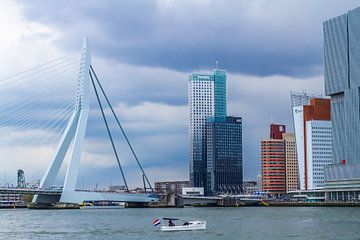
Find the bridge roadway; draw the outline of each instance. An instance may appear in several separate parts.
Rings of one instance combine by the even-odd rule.
[[[60,196],[62,192],[61,190],[50,190],[32,189],[14,188],[0,188],[0,194],[24,194],[39,195],[37,194],[45,195]]]
[[[146,194],[138,193],[124,193],[104,192],[80,191],[63,192],[60,190],[50,190],[32,189],[10,188],[0,188],[0,194],[30,194],[35,196],[35,201],[41,203],[53,203],[58,202],[77,203],[81,203],[85,201],[103,201],[126,202],[145,203],[154,202],[158,201],[158,196],[154,193],[144,193]]]

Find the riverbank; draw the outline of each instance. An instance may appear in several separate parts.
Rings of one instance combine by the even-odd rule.
[[[360,207],[360,202],[263,202],[265,203],[270,207]]]

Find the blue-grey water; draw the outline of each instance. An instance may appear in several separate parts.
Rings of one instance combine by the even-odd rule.
[[[70,210],[48,210],[4,209],[0,210],[0,239],[86,239],[184,239],[298,239],[360,239],[360,208],[326,208],[320,207],[316,208],[304,207],[253,207],[231,208],[197,208],[189,207],[181,209],[92,209]],[[181,232],[161,232],[159,227],[152,227],[152,220],[157,217],[167,217],[165,216],[191,220],[199,219],[207,221],[207,229],[203,231]]]

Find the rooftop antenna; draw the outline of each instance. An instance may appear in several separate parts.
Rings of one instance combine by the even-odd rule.
[[[216,69],[219,69],[219,62],[217,58],[216,63]]]
[[[272,114],[270,117],[271,124],[273,124],[274,123],[273,116]]]

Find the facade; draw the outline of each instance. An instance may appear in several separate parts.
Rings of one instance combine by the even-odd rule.
[[[270,139],[283,139],[283,135],[286,131],[286,127],[285,125],[271,124],[270,127]]]
[[[298,168],[298,164],[296,151],[295,136],[293,133],[285,133],[281,136],[284,140],[285,154],[285,158],[286,180],[286,192],[294,191],[299,190],[299,183]]]
[[[263,191],[262,188],[262,176],[263,175],[259,174],[256,176],[256,181],[257,189],[256,191],[258,192],[262,192]]]
[[[193,74],[189,77],[188,86],[188,94],[189,116],[190,116],[189,123],[189,140],[190,144],[189,161],[190,183],[191,187],[205,187],[207,179],[206,178],[206,168],[207,170],[206,161],[206,137],[205,135],[206,121],[208,117],[213,117],[217,120],[224,120],[226,116],[226,72],[223,70],[215,69],[212,74]]]
[[[183,188],[188,188],[189,186],[189,181],[165,181],[161,182],[155,182],[155,189],[156,193],[161,194],[171,194],[169,193],[181,194]]]
[[[285,144],[283,139],[269,139],[261,141],[261,149],[262,185],[262,189],[264,193],[275,195],[281,195],[286,193],[286,184],[285,161]],[[286,126],[280,125],[276,125],[281,128]]]
[[[126,186],[124,185],[112,185],[108,187],[109,191],[112,192],[125,192],[126,190]]]
[[[185,187],[183,188],[182,189],[182,193],[181,191],[182,196],[204,196],[204,188],[202,187]]]
[[[246,195],[252,195],[256,194],[257,191],[258,193],[258,189],[257,182],[255,181],[244,181],[243,184],[243,193]]]
[[[206,195],[214,195],[226,193],[231,194],[240,194],[243,181],[242,143],[242,119],[239,117],[227,117],[224,119],[209,118],[206,124],[207,156],[206,155],[207,163],[207,182]]]
[[[332,140],[331,121],[324,121],[314,120],[312,121],[306,121],[306,141],[307,150],[306,154],[307,158],[306,164],[307,180],[306,179],[308,189],[321,189],[324,187],[325,173],[324,167],[332,163]]]
[[[343,160],[352,165],[360,164],[360,110],[359,106],[360,96],[360,30],[360,8],[356,8],[340,16],[328,20],[323,23],[324,45],[324,66],[325,88],[325,94],[331,97],[331,107],[332,115],[331,115],[333,135],[333,163],[339,163]]]
[[[303,106],[307,106],[310,105],[310,99],[321,98],[321,95],[317,95],[313,93],[309,93],[305,91],[300,92],[291,92],[290,95],[291,99],[291,103],[293,122],[295,137],[296,149],[296,153],[298,169],[298,181],[299,187],[297,190],[301,189],[305,190],[304,169],[305,148],[304,121]],[[300,182],[300,172],[302,177]]]
[[[314,177],[322,177],[311,175],[316,170],[313,168],[320,169],[319,165],[329,164],[327,159],[321,162],[317,161],[321,158],[312,158],[317,154],[324,154],[325,158],[327,158],[330,150],[322,151],[318,151],[318,148],[329,148],[328,144],[331,143],[331,137],[329,140],[328,133],[332,129],[327,129],[330,123],[330,99],[320,98],[314,98],[309,100],[309,104],[305,105],[295,106],[293,109],[294,124],[296,143],[299,177],[300,190],[308,190],[314,187],[321,187],[318,185],[314,186],[313,184],[309,185],[309,182],[314,182]],[[316,139],[316,143],[307,139],[312,137],[312,131],[318,132],[323,130],[324,132],[315,136],[318,138],[325,138],[323,139]],[[311,129],[314,125],[324,124],[320,129]],[[307,130],[307,126],[311,128]]]
[[[325,199],[328,201],[360,201],[360,164],[347,164],[344,161],[343,164],[334,164],[326,166],[325,171],[325,184],[324,188],[325,192]]]
[[[291,101],[291,105],[292,109],[298,106],[309,105],[310,98],[311,99],[315,98],[319,98],[323,97],[321,95],[317,95],[312,93],[308,93],[305,91],[301,91],[303,92],[292,92],[290,93]]]
[[[26,206],[25,201],[24,203],[24,198],[22,194],[0,194],[0,208],[12,207],[17,206]]]

